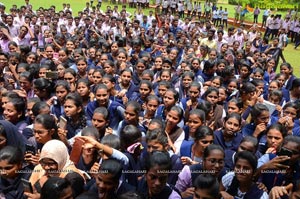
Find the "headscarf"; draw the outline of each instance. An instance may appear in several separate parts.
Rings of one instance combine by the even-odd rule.
[[[21,134],[19,133],[17,128],[15,125],[8,121],[4,120],[0,120],[0,124],[4,127],[6,135],[6,145],[9,146],[18,147],[23,151],[21,152],[25,153],[25,144],[28,143],[27,139]]]
[[[69,159],[68,149],[67,148],[63,142],[58,140],[51,140],[44,144],[44,145],[41,152],[39,161],[40,161],[45,158],[48,158],[54,160],[58,165],[58,170],[62,170],[68,166],[72,164],[73,164]]]

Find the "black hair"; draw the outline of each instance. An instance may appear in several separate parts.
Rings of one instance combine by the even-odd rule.
[[[300,87],[300,78],[296,78],[292,81],[292,85],[290,89],[291,90],[293,90],[295,88]]]
[[[50,111],[50,107],[47,103],[43,101],[38,101],[40,102],[37,102],[33,105],[32,110],[33,115],[36,116],[40,114],[40,111],[46,108],[49,108]]]
[[[248,161],[248,162],[251,166],[253,170],[253,175],[255,171],[256,170],[258,161],[257,160],[256,156],[252,153],[248,151],[241,151],[243,152],[238,152],[235,157],[235,165],[239,159],[243,159]],[[239,186],[239,181],[237,179],[236,175],[235,175],[228,190],[227,191],[229,194],[234,196],[237,195],[238,190]]]
[[[204,111],[196,108],[197,109],[193,109],[189,112],[189,116],[192,115],[197,115],[202,122],[204,123],[206,120],[206,116]]]
[[[11,146],[6,146],[0,150],[0,161],[7,161],[8,164],[22,164],[24,155],[20,148],[15,147]]]
[[[134,143],[143,136],[142,135],[141,131],[135,126],[133,125],[127,125],[121,130],[120,135],[121,144],[123,149],[125,149],[129,146]]]
[[[149,124],[150,125],[155,123],[158,124],[159,127],[164,130],[165,129],[165,125],[161,119],[160,119],[155,118],[151,120]]]
[[[207,190],[209,195],[212,198],[219,198],[219,183],[218,181],[213,175],[209,174],[201,174],[194,180],[193,184],[195,188],[195,192],[197,189],[206,190]]]
[[[61,197],[63,192],[66,188],[71,187],[71,183],[65,178],[55,177],[50,177],[45,183],[42,188],[41,191],[41,199],[46,199],[59,198]]]
[[[112,134],[108,134],[104,136],[101,141],[102,144],[105,145],[109,146],[114,149],[120,150],[121,146],[121,144],[119,136]]]
[[[215,144],[211,144],[205,148],[204,151],[203,155],[203,159],[205,159],[210,155],[211,151],[216,150],[217,150],[221,151],[224,155],[225,157],[225,153],[223,149],[220,145]]]
[[[204,111],[206,118],[212,109],[213,107],[213,106],[210,102],[206,101],[204,101],[200,102],[197,106],[197,109],[199,109],[203,111]]]
[[[208,88],[204,94],[203,95],[203,99],[206,99],[209,94],[213,92],[216,92],[218,96],[219,92],[219,90],[217,88],[213,87],[208,87]]]
[[[285,126],[279,123],[274,123],[268,127],[266,131],[267,132],[266,134],[271,130],[273,129],[278,130],[281,134],[283,138],[287,136],[288,132]]]
[[[155,130],[151,130],[147,132],[146,139],[147,142],[155,140],[157,141],[164,146],[168,144],[168,138],[165,133],[163,129],[153,129]]]
[[[210,127],[206,126],[201,126],[198,128],[197,129],[194,136],[195,136],[195,142],[205,138],[207,136],[211,136],[215,137],[214,136],[213,130]]]
[[[35,80],[34,83],[34,87],[39,90],[45,90],[49,95],[51,94],[53,90],[53,86],[51,82],[52,81],[50,81],[47,79],[43,78],[39,78]]]
[[[232,98],[232,99],[228,101],[227,106],[228,104],[228,103],[232,102],[236,104],[236,106],[240,109],[242,109],[244,104],[243,103],[242,99],[240,98]]]
[[[75,198],[79,195],[84,192],[84,188],[85,182],[84,178],[78,173],[76,172],[72,172],[68,173],[65,177],[65,179],[69,181],[71,185],[73,196]]]
[[[33,74],[28,71],[26,71],[22,72],[19,76],[19,80],[22,76],[23,77],[27,79],[27,82],[28,80],[31,84],[33,80],[34,79]]]
[[[54,129],[55,131],[53,135],[52,136],[53,139],[58,139],[57,128],[56,122],[54,117],[48,114],[39,114],[35,119],[34,123],[38,123],[42,125],[45,129],[50,130]]]
[[[240,114],[236,113],[232,112],[234,113],[232,113],[228,115],[224,118],[224,122],[228,121],[230,118],[236,118],[234,119],[238,120],[240,126],[242,122],[242,118]]]
[[[109,113],[107,109],[108,108],[103,107],[99,107],[95,109],[93,113],[94,114],[98,113],[96,114],[102,114],[107,121],[109,118]]]
[[[179,95],[178,91],[173,88],[169,88],[166,92],[170,91],[171,92],[173,93],[174,99],[176,103],[179,99]]]
[[[57,87],[61,87],[60,86],[67,90],[67,92],[70,92],[70,87],[69,83],[65,80],[58,80],[56,83],[54,88],[55,88],[56,91]]]
[[[184,114],[184,113],[183,109],[181,107],[174,105],[176,106],[171,107],[170,111],[174,111],[177,112],[179,119],[180,122],[183,118]]]
[[[146,160],[146,162],[145,167],[147,172],[152,168],[156,166],[159,166],[160,170],[170,170],[172,167],[171,159],[169,153],[167,152],[154,151],[152,154],[150,154]]]
[[[257,150],[259,143],[258,144],[258,139],[252,136],[245,136],[240,143],[240,144],[244,142],[251,142],[256,150],[255,151]]]
[[[119,161],[112,159],[107,159],[102,161],[99,171],[99,172],[105,174],[109,174],[112,178],[114,181],[119,182],[120,176],[121,178],[123,166],[122,165]]]
[[[8,103],[12,103],[18,114],[20,113],[22,114],[18,120],[23,120],[21,119],[25,117],[26,104],[24,99],[19,97],[17,98],[11,98]]]
[[[251,112],[251,116],[253,121],[260,116],[263,111],[265,111],[269,112],[269,110],[267,106],[263,104],[258,104],[260,103],[256,104],[255,104],[252,109]]]
[[[92,126],[88,126],[84,128],[83,128],[81,133],[83,137],[84,136],[88,136],[93,137],[98,141],[100,140],[99,134],[97,128],[96,128]]]
[[[289,142],[292,142],[297,144],[298,152],[300,149],[300,137],[291,135],[289,135],[285,137],[282,145],[283,146]]]

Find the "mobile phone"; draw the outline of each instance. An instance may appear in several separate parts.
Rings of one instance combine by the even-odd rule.
[[[286,148],[282,147],[278,155],[281,156],[285,156],[292,157],[293,153],[292,151]],[[289,165],[289,160],[287,160],[285,161],[280,163],[284,165]]]
[[[73,146],[70,156],[70,160],[74,162],[76,165],[79,162],[81,154],[82,154],[82,150],[83,146],[85,143],[85,141],[81,139],[76,139],[73,145]]]
[[[26,153],[30,153],[34,155],[36,154],[36,150],[34,146],[29,144],[26,144],[25,147],[25,151]]]
[[[65,130],[67,125],[67,121],[66,118],[65,118],[62,116],[60,116],[59,127],[60,128]]]
[[[58,72],[56,71],[47,71],[46,74],[46,78],[51,79],[53,80],[58,79]]]
[[[27,180],[23,178],[21,179],[24,190],[24,192],[26,192],[33,193],[33,189],[31,183]]]

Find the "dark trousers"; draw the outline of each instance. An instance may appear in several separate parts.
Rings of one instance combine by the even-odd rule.
[[[258,23],[258,15],[254,15],[254,19],[253,23]]]

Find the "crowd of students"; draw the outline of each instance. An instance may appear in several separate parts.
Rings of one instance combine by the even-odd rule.
[[[120,12],[117,7],[94,11],[88,4],[76,17],[69,5],[60,11],[54,6],[32,10],[32,5],[26,0],[26,4],[18,9],[15,5],[8,12],[4,5],[0,5],[1,20],[0,31],[1,106],[0,135],[0,198],[17,199],[26,197],[30,199],[41,198],[106,198],[150,198],[154,199],[199,198],[291,198],[299,196],[300,124],[300,79],[292,73],[299,66],[292,66],[284,58],[282,40],[275,35],[271,42],[254,26],[249,30],[231,27],[226,30],[223,25],[215,26],[209,21],[181,21],[178,14],[151,12],[145,17],[140,9],[132,18],[123,5]]]

